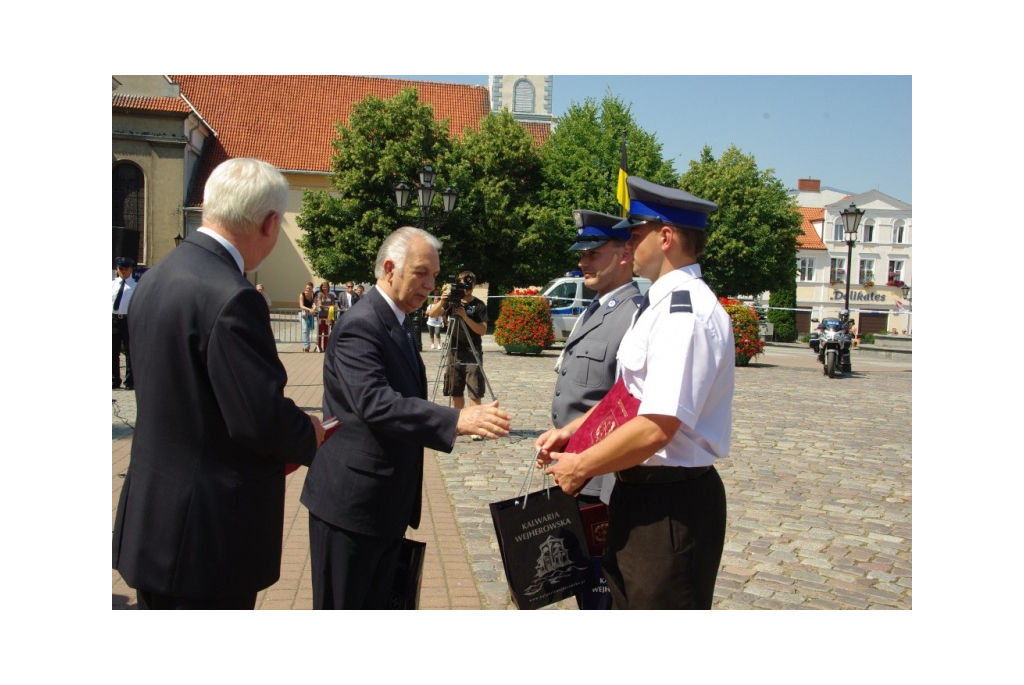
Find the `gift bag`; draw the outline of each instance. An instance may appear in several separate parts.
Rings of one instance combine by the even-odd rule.
[[[426,543],[403,538],[400,550],[397,569],[388,600],[388,609],[405,610],[412,610],[418,608],[422,577]]]
[[[611,595],[602,568],[602,558],[596,557],[591,557],[584,585],[580,592],[576,594],[577,605],[580,610],[611,610]]]
[[[490,510],[496,533],[505,573],[513,602],[518,609],[536,609],[575,595],[584,588],[589,562],[586,538],[575,499],[567,495],[559,487],[550,487],[543,490],[490,504]]]

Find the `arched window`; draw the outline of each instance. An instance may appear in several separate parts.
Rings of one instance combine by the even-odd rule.
[[[875,219],[869,219],[865,221],[863,228],[863,243],[871,243],[875,242]]]
[[[112,191],[113,206],[112,211],[112,259],[119,257],[129,257],[139,264],[143,255],[142,239],[145,222],[145,181],[141,169],[133,163],[121,163],[113,166]]]
[[[905,223],[902,219],[896,221],[894,225],[892,243],[895,244],[902,244],[906,242],[905,229]]]
[[[535,90],[533,84],[529,81],[525,79],[518,80],[514,87],[514,94],[513,113],[533,113],[535,110]]]

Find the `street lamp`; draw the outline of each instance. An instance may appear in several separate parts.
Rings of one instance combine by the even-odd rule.
[[[426,165],[421,168],[419,173],[420,183],[416,190],[420,216],[420,228],[427,229],[430,210],[437,191],[433,183],[436,175],[432,166]],[[435,219],[435,223],[442,223],[448,220],[458,201],[458,192],[450,186],[445,190],[441,192],[443,214],[439,219]],[[394,187],[396,204],[399,210],[404,210],[408,204],[414,188],[403,181]]]
[[[901,288],[902,293],[905,301],[909,304],[909,294],[911,287],[905,284]],[[910,334],[912,333],[911,319],[911,312],[908,308],[907,317],[907,333]]]
[[[429,214],[437,191],[434,185],[436,175],[431,165],[424,165],[419,172],[420,183],[416,189],[420,215],[420,228],[426,230],[430,221]],[[458,192],[450,186],[441,193],[443,213],[441,217],[433,219],[433,223],[440,224],[448,220],[454,210],[458,200]],[[414,190],[408,183],[402,182],[394,187],[396,205],[400,211],[405,209]],[[410,314],[416,334],[414,340],[417,351],[422,351],[422,334],[425,326],[423,310],[418,310]]]
[[[865,211],[857,208],[855,204],[851,203],[849,207],[840,213],[844,224],[844,228],[848,250],[848,255],[846,273],[845,310],[848,319],[849,313],[850,275],[852,268],[852,250],[856,240],[859,224]]]
[[[180,233],[176,235],[174,239],[173,238],[176,247],[180,245],[183,241],[184,239]]]

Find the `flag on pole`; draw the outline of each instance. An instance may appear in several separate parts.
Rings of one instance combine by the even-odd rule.
[[[618,174],[616,196],[621,208],[621,216],[626,217],[629,210],[629,200],[626,182],[628,173],[627,162],[626,139],[626,133],[623,132],[620,154],[620,166]]]

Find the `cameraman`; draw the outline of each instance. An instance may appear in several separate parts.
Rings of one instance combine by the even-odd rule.
[[[457,281],[445,285],[440,300],[427,310],[427,316],[434,317],[448,315],[450,343],[448,354],[448,368],[445,375],[443,392],[445,396],[450,396],[454,407],[460,409],[464,407],[464,391],[468,386],[471,402],[479,406],[485,390],[485,379],[482,370],[478,366],[473,352],[474,348],[482,361],[482,337],[487,331],[487,318],[486,303],[472,295],[476,280],[475,275],[469,271],[464,271],[459,274]],[[462,290],[461,298],[451,296],[454,288],[456,296]],[[466,325],[459,325],[459,320]]]

